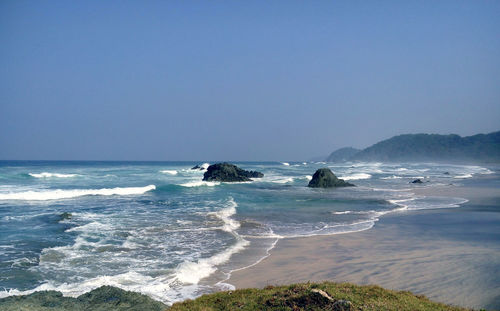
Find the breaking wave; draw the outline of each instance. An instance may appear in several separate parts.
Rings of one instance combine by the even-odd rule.
[[[32,201],[51,200],[75,198],[76,197],[92,195],[101,195],[105,196],[114,195],[133,195],[142,194],[148,191],[155,190],[157,186],[153,185],[149,185],[144,187],[128,187],[120,188],[122,187],[95,189],[80,189],[62,190],[62,189],[38,191],[30,191],[7,193],[0,193],[0,200],[21,200]]]
[[[67,174],[55,173],[44,172],[40,173],[30,173],[28,174],[32,177],[39,178],[69,178],[79,176],[76,174]]]

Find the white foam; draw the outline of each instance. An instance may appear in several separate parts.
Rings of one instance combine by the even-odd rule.
[[[224,223],[222,230],[226,231],[227,232],[233,232],[240,227],[240,223],[237,221],[232,219],[231,216],[235,215],[237,211],[236,210],[237,204],[234,200],[233,198],[229,198],[228,203],[228,207],[225,208],[219,211],[209,213],[209,215],[213,215],[221,219]]]
[[[29,173],[30,176],[37,178],[69,178],[79,176],[76,174],[67,174],[55,173],[43,172],[41,173]]]
[[[291,165],[287,162],[282,162],[282,165],[286,166],[290,166]]]
[[[454,176],[455,179],[465,179],[474,177],[471,175],[473,174],[466,174],[462,175]]]
[[[342,176],[338,178],[340,178],[346,180],[354,180],[369,179],[373,176],[372,175],[365,173],[357,173],[355,174]]]
[[[161,172],[161,173],[173,175],[177,175],[179,173],[175,170],[163,170],[159,172]]]
[[[438,209],[441,208],[455,208],[460,207],[460,205],[468,202],[468,200],[463,198],[443,197],[434,196],[432,197],[417,197],[405,199],[393,200],[388,200],[388,202],[395,205],[400,206],[400,208],[395,210],[389,211],[412,210]]]
[[[292,177],[288,177],[286,178],[279,178],[271,180],[269,180],[270,182],[283,184],[286,183],[293,182],[294,180],[294,178]]]
[[[369,220],[357,222],[349,224],[345,224],[327,225],[322,228],[310,233],[301,234],[297,234],[282,236],[282,238],[287,238],[308,237],[315,236],[332,235],[350,233],[365,231],[371,229],[377,220],[379,219],[375,218]]]
[[[69,232],[86,231],[95,231],[93,232],[102,231],[100,232],[105,231],[112,230],[113,228],[112,226],[98,222],[91,222],[89,223],[84,225],[71,228],[66,230],[65,232]]]
[[[193,187],[208,186],[212,187],[215,186],[220,185],[220,182],[202,181],[191,181],[193,182],[182,183],[184,184],[179,184],[180,186],[187,187]]]
[[[400,176],[393,175],[391,176],[379,178],[384,180],[395,179],[400,179],[404,177]]]
[[[332,214],[340,215],[345,214],[349,214],[353,212],[351,211],[347,210],[349,211],[342,211],[336,212],[332,212]]]
[[[232,255],[243,250],[249,243],[248,241],[238,236],[238,242],[233,246],[226,250],[211,257],[201,259],[196,262],[185,262],[179,265],[176,270],[176,279],[181,282],[185,284],[197,284],[202,279],[209,276],[217,270],[216,266],[224,263],[228,261]]]
[[[204,164],[200,165],[200,167],[202,170],[206,170],[210,165],[209,163],[202,163]]]
[[[220,218],[224,223],[222,230],[231,233],[236,238],[237,242],[236,244],[220,253],[208,258],[199,259],[197,262],[192,262],[188,261],[181,264],[176,268],[175,278],[182,283],[187,284],[197,284],[200,280],[209,276],[217,270],[216,266],[227,262],[232,255],[243,250],[250,242],[238,235],[235,230],[240,227],[240,223],[231,218],[236,212],[237,203],[235,202],[233,198],[229,198],[227,206],[219,211],[210,213],[209,214]]]
[[[24,200],[29,201],[52,200],[65,199],[91,195],[101,195],[105,196],[114,195],[134,195],[141,194],[156,189],[156,185],[149,185],[144,187],[128,187],[120,188],[122,187],[95,189],[74,189],[64,190],[60,189],[40,191],[30,191],[20,192],[0,193],[0,200]]]

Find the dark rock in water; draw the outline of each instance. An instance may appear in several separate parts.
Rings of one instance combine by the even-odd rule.
[[[450,175],[450,173],[448,172],[444,172],[444,175]]]
[[[59,221],[66,220],[68,220],[72,218],[72,214],[67,212],[65,212],[59,215]]]
[[[416,179],[411,182],[409,183],[415,184],[419,184],[423,183],[421,179]]]
[[[0,299],[0,310],[10,311],[19,310],[36,310],[69,311],[98,310],[114,310],[118,311],[125,310],[164,310],[168,307],[164,304],[139,293],[127,291],[111,286],[103,286],[75,298],[69,297],[63,297],[61,293],[56,291],[40,291],[29,295],[19,296],[12,296]]]
[[[235,182],[250,181],[250,178],[260,178],[264,176],[262,173],[254,171],[247,171],[243,170],[232,164],[228,163],[218,163],[209,166],[204,174],[203,181],[212,181],[231,182]]]
[[[191,168],[191,170],[198,170],[202,171],[207,169],[209,165],[208,163],[205,163],[201,165],[197,165]]]
[[[308,185],[308,187],[318,187],[322,188],[337,187],[356,186],[336,177],[330,169],[326,168],[321,168],[316,171]]]

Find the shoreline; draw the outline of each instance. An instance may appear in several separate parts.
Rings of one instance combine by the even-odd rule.
[[[500,227],[489,221],[492,216],[500,222],[500,217],[487,212],[488,207],[500,205],[500,193],[495,187],[472,187],[462,185],[416,188],[411,191],[418,195],[433,196],[449,196],[465,198],[467,202],[456,208],[451,208],[396,212],[382,216],[371,229],[364,231],[321,236],[287,238],[278,240],[267,256],[251,266],[232,271],[229,278],[223,282],[233,285],[237,289],[305,282],[318,282],[322,281],[349,282],[362,285],[375,284],[392,290],[408,290],[416,294],[422,294],[435,301],[472,308],[500,308],[500,285],[496,278],[500,276],[488,272],[488,268],[498,269],[500,265],[500,246],[487,242],[488,232],[482,232],[486,225],[495,229]],[[473,235],[485,239],[485,243],[476,244],[474,239],[468,239],[467,234],[474,230]]]
[[[500,245],[477,239],[477,234],[485,237],[485,232],[474,232],[473,227],[483,228],[482,223],[490,227],[493,220],[496,224],[498,238],[494,242],[500,240],[500,214],[494,214],[492,207],[500,208],[500,193],[497,188],[484,184],[473,187],[461,180],[454,185],[425,186],[412,188],[411,192],[418,196],[444,196],[466,198],[467,202],[456,208],[448,208],[421,210],[394,211],[380,217],[370,229],[326,235],[278,238],[270,246],[262,257],[250,265],[230,271],[224,279],[216,283],[220,290],[251,288],[262,288],[268,285],[281,285],[294,283],[330,281],[355,283],[361,285],[378,285],[391,290],[408,290],[415,294],[423,294],[434,301],[471,308],[500,308],[500,270]],[[463,232],[457,232],[456,224],[461,221],[464,223],[468,233],[476,234],[468,241]],[[472,216],[472,220],[463,221],[464,215]],[[489,176],[479,176],[474,180],[491,178]],[[494,216],[489,224],[484,221]],[[493,268],[493,273],[488,273],[487,268]],[[480,245],[474,245],[477,240]]]

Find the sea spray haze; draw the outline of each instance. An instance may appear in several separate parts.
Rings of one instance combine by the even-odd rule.
[[[70,296],[76,296],[105,284],[140,292],[168,304],[220,289],[233,288],[226,281],[232,270],[244,268],[264,258],[279,239],[300,236],[324,235],[369,230],[384,214],[418,209],[459,208],[467,199],[456,197],[426,197],[413,194],[414,187],[455,186],[485,175],[498,180],[495,168],[465,165],[354,163],[337,164],[315,163],[261,163],[249,162],[237,163],[240,168],[264,172],[265,177],[242,183],[202,182],[204,169],[191,169],[197,163],[179,162],[14,162],[2,161],[0,166],[0,278],[1,296],[26,293],[36,290],[54,289]],[[354,183],[356,187],[328,190],[306,188],[313,172],[326,165],[339,177]],[[425,181],[421,186],[408,183],[416,177]]]

